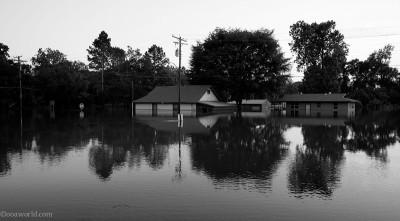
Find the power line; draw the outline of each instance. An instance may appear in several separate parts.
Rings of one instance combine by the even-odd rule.
[[[374,35],[361,36],[355,37],[344,37],[347,38],[351,38],[349,39],[354,38],[367,38],[376,37],[380,37],[395,36],[399,36],[400,34],[400,33],[393,33],[395,34],[390,34]]]

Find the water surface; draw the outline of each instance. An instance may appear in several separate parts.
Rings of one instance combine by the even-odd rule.
[[[397,220],[400,215],[400,191],[398,187],[400,180],[400,113],[379,113],[362,115],[352,119],[322,118],[294,118],[267,116],[243,116],[218,115],[184,119],[183,127],[179,129],[175,118],[161,117],[127,117],[124,113],[96,115],[86,113],[84,119],[73,113],[66,116],[48,117],[42,114],[24,118],[22,131],[19,120],[9,116],[1,120],[0,133],[0,210],[10,212],[51,212],[54,220],[271,220]]]

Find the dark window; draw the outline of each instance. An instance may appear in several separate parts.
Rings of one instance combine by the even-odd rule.
[[[333,112],[333,117],[337,118],[338,116],[338,112],[336,111]]]
[[[321,107],[321,103],[317,103],[317,107]]]
[[[334,109],[338,109],[338,103],[334,103]]]
[[[208,89],[207,92],[207,94],[210,94],[210,89]]]
[[[157,103],[152,103],[152,116],[157,116]]]

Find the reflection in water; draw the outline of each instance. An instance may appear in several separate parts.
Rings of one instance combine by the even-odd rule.
[[[302,133],[304,138],[304,142],[303,146],[297,146],[294,160],[291,164],[288,180],[289,189],[299,197],[303,197],[302,193],[306,193],[317,194],[321,196],[331,196],[333,190],[338,186],[340,178],[340,168],[343,163],[344,145],[346,143],[347,131],[346,127],[322,126],[312,126],[302,125]]]
[[[11,169],[10,160],[7,149],[5,147],[1,147],[0,150],[0,177],[3,176],[8,175]]]
[[[294,193],[312,193],[327,197],[331,196],[334,189],[339,186],[345,151],[361,151],[387,164],[387,146],[394,144],[399,140],[398,134],[400,122],[398,113],[361,116],[347,121],[341,119],[289,118],[239,118],[232,116],[208,116],[201,118],[185,118],[184,126],[179,130],[173,119],[163,118],[155,118],[97,117],[77,118],[76,113],[71,117],[51,119],[40,116],[25,120],[22,137],[20,137],[18,119],[1,119],[0,130],[0,176],[9,176],[12,169],[13,155],[23,155],[25,150],[35,153],[42,164],[55,166],[66,158],[69,151],[88,149],[88,162],[90,170],[102,181],[111,180],[113,172],[125,167],[138,168],[144,165],[154,170],[162,169],[168,157],[170,146],[178,144],[178,138],[190,146],[190,159],[192,170],[206,174],[218,187],[230,185],[236,188],[244,186],[261,190],[269,188],[272,177],[281,161],[287,158],[290,140],[285,140],[284,134],[290,125],[300,125],[304,143],[295,149],[294,158],[289,167],[287,187]],[[184,176],[182,172],[182,156],[179,148],[179,161],[175,168],[175,181],[181,181]]]
[[[209,176],[218,186],[232,186],[235,188],[242,186],[262,191],[269,188],[272,176],[279,163],[287,154],[287,147],[289,143],[284,139],[283,134],[285,130],[285,125],[280,125],[272,124],[265,119],[260,119],[238,118],[232,117],[225,119],[221,119],[211,130],[209,135],[201,135],[197,134],[192,136],[192,165],[194,170],[203,172]]]
[[[151,168],[156,170],[162,168],[167,157],[168,149],[169,145],[176,142],[176,134],[174,134],[156,130],[146,125],[138,123],[132,120],[128,124],[128,119],[123,120],[125,121],[115,123],[111,120],[102,122],[101,131],[98,132],[100,136],[96,136],[97,139],[90,148],[89,153],[89,163],[92,170],[98,175],[101,180],[109,180],[113,170],[118,170],[124,166],[126,162],[130,168],[135,167],[140,167],[144,160]]]
[[[364,115],[359,116],[357,119],[349,122],[347,124],[351,131],[351,135],[347,143],[347,149],[351,151],[364,151],[368,156],[376,158],[383,162],[387,162],[387,153],[386,148],[387,146],[395,144],[398,139],[399,133],[398,133],[400,122],[399,113],[383,113]]]

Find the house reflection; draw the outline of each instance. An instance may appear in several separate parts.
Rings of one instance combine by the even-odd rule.
[[[209,133],[210,129],[217,123],[218,119],[226,115],[207,115],[209,116],[193,117],[185,117],[182,124],[180,131],[183,134],[196,134]],[[175,133],[178,132],[178,126],[177,117],[154,117],[138,116],[134,118],[140,123],[145,124],[153,128],[158,131],[162,131]]]

